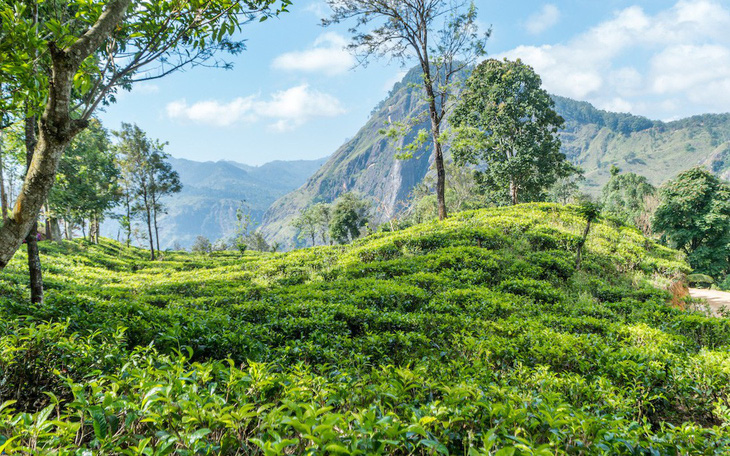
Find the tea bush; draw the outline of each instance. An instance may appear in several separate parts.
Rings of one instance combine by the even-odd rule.
[[[728,454],[730,450],[730,326],[727,320],[670,307],[665,287],[673,276],[690,272],[683,256],[616,222],[597,222],[588,240],[580,272],[574,269],[574,254],[585,223],[575,209],[542,203],[461,213],[445,221],[422,224],[399,231],[375,234],[346,247],[321,247],[277,254],[214,252],[204,255],[168,251],[157,262],[146,261],[146,252],[105,240],[99,246],[81,242],[41,243],[48,289],[44,305],[28,305],[23,253],[19,253],[0,278],[0,451],[9,454],[266,454],[465,454],[469,455],[640,454]]]

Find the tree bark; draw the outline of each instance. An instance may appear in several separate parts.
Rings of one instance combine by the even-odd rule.
[[[37,214],[36,219],[26,237],[27,253],[31,300],[32,303],[43,303],[43,282],[41,264],[38,247]],[[37,142],[36,137],[36,116],[26,116],[25,121],[26,170],[27,173],[33,159],[35,147]]]
[[[126,210],[127,218],[126,223],[127,221],[126,230],[126,247],[130,247],[132,231],[131,227],[132,222],[131,215],[131,207],[130,196],[127,194],[125,197]]]
[[[150,246],[151,261],[155,261],[155,252],[153,235],[152,231],[151,214],[151,210],[148,197],[146,189],[142,194],[146,212],[146,221],[148,229],[149,242]]]
[[[1,219],[4,224],[8,217],[8,200],[5,188],[4,176],[3,157],[3,137],[4,136],[0,135],[0,211],[2,212]]]
[[[580,270],[582,258],[582,250],[587,240],[589,233],[592,221],[588,220],[581,240],[578,246],[576,258],[576,270]]]
[[[160,253],[159,233],[157,219],[157,201],[155,196],[153,193],[152,198],[152,214],[154,227],[156,246],[158,254]]]
[[[52,67],[49,79],[47,102],[41,117],[38,143],[21,191],[15,203],[12,215],[0,229],[0,270],[6,266],[32,228],[53,184],[60,159],[66,147],[76,134],[86,127],[87,121],[71,119],[71,90],[73,86],[73,78],[83,61],[105,41],[123,18],[132,0],[110,0],[96,23],[66,49],[61,49],[53,42],[48,42],[48,50],[51,57]]]
[[[510,182],[510,190],[511,204],[513,205],[517,205],[518,203],[518,188],[513,179]]]
[[[436,103],[435,94],[431,77],[430,64],[428,60],[428,50],[424,46],[423,51],[424,60],[421,62],[424,73],[424,86],[428,98],[429,112],[431,123],[431,130],[434,148],[434,165],[436,169],[437,180],[436,187],[436,192],[439,216],[439,220],[443,220],[448,217],[445,196],[445,170],[442,146],[440,140],[440,132],[441,122],[443,118],[439,113]]]

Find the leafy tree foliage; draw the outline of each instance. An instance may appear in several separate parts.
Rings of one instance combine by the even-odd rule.
[[[152,2],[134,2],[130,0],[27,2],[0,0],[0,60],[3,64],[0,80],[3,105],[19,106],[18,100],[38,100],[28,105],[33,114],[39,114],[37,146],[33,148],[35,156],[26,176],[23,189],[14,205],[13,215],[0,228],[0,268],[4,268],[34,224],[53,184],[60,159],[71,140],[88,125],[98,105],[114,102],[116,90],[129,87],[136,82],[165,76],[181,68],[204,64],[227,66],[225,62],[214,60],[221,52],[236,53],[243,49],[243,42],[232,39],[242,24],[256,17],[266,17],[277,12],[274,6],[280,4],[278,11],[285,11],[290,0],[231,0],[191,1],[163,0]]]
[[[560,151],[560,141],[557,136],[558,130],[563,124],[563,119],[554,111],[554,104],[548,93],[541,87],[541,79],[531,68],[520,61],[497,60],[489,59],[478,65],[466,82],[466,88],[450,120],[456,132],[452,151],[458,163],[486,164],[486,170],[478,172],[478,181],[494,202],[501,204],[544,200],[548,189],[559,179],[577,172]]]
[[[730,245],[730,187],[704,168],[695,167],[678,175],[675,179],[671,180],[661,187],[660,203],[655,212],[653,222],[654,231],[662,234],[662,238],[674,248],[681,249],[687,253],[690,264],[698,272],[718,278],[729,273]]]
[[[151,259],[155,259],[155,241],[159,252],[159,234],[157,217],[158,213],[165,210],[161,198],[168,194],[181,191],[182,187],[177,173],[166,160],[170,155],[164,152],[165,144],[149,139],[139,126],[123,123],[121,130],[114,134],[120,139],[117,148],[124,181],[123,188],[126,193],[124,197],[127,213],[126,227],[128,242],[131,235],[132,220],[134,215],[140,215],[147,227],[147,232],[150,248]]]
[[[362,228],[368,223],[370,204],[350,191],[340,196],[333,204],[329,228],[331,238],[341,244],[345,244],[354,240],[361,236]]]
[[[212,252],[213,247],[209,239],[204,236],[200,235],[196,237],[196,238],[191,248],[191,252],[197,253],[208,254]]]
[[[117,204],[119,197],[118,179],[120,174],[115,162],[115,158],[107,132],[96,119],[92,119],[90,126],[76,137],[69,147],[60,163],[55,185],[49,195],[49,203],[51,210],[68,224],[82,223],[89,219],[90,230],[94,235],[92,240],[98,241],[98,227],[104,217],[105,213]]]
[[[646,177],[638,175],[634,173],[620,173],[620,169],[614,166],[611,169],[611,177],[601,192],[601,202],[604,212],[619,218],[629,224],[639,225],[646,210],[646,199],[656,194],[656,189],[651,185]]]
[[[330,18],[323,20],[324,26],[354,19],[355,24],[351,29],[353,39],[350,47],[357,55],[361,62],[366,63],[372,57],[386,57],[404,62],[415,56],[423,72],[422,81],[430,118],[434,163],[437,179],[436,190],[439,218],[443,220],[447,215],[445,196],[446,177],[442,144],[442,124],[447,114],[454,91],[454,83],[457,76],[480,56],[485,54],[485,44],[491,32],[480,35],[477,24],[476,8],[473,2],[464,1],[422,0],[407,1],[391,0],[327,0],[333,12]]]
[[[330,222],[332,215],[332,207],[329,203],[320,202],[306,208],[294,222],[293,226],[299,230],[298,238],[303,241],[311,240],[311,246],[317,245],[317,236],[319,236],[323,245],[329,244],[329,234]]]

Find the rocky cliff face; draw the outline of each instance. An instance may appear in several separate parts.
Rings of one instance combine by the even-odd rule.
[[[554,96],[557,111],[565,118],[566,124],[561,133],[564,152],[569,159],[583,168],[586,176],[585,191],[596,194],[610,175],[611,164],[625,170],[645,175],[656,185],[695,165],[705,165],[719,175],[730,179],[730,114],[711,114],[670,122],[653,121],[643,117],[599,110],[587,103]],[[422,115],[426,109],[419,86],[420,70],[414,69],[394,87],[389,96],[375,108],[369,121],[354,137],[337,150],[321,168],[301,187],[277,200],[264,214],[261,229],[268,240],[279,242],[286,248],[297,246],[296,231],[290,224],[308,206],[317,202],[330,202],[344,192],[355,190],[373,202],[376,224],[387,221],[401,210],[413,187],[423,179],[431,165],[430,148],[428,144],[410,160],[396,160],[399,147],[413,139],[413,134],[396,143],[387,139],[380,131],[390,121],[397,121]],[[429,127],[424,120],[412,130]]]
[[[427,118],[419,119],[408,135],[397,140],[387,138],[381,131],[388,123],[414,118],[423,114],[425,107],[420,90],[412,85],[419,83],[420,71],[412,70],[400,83],[396,84],[388,97],[375,108],[370,119],[354,137],[338,149],[320,169],[301,187],[276,201],[264,215],[261,230],[269,240],[279,242],[286,247],[297,246],[296,231],[291,225],[293,221],[307,206],[319,202],[331,202],[341,194],[350,191],[357,192],[371,201],[374,209],[374,223],[380,223],[388,220],[401,210],[413,187],[423,179],[429,169],[431,161],[428,147],[415,153],[412,159],[400,160],[396,158],[399,148],[413,140],[417,131],[427,127]]]

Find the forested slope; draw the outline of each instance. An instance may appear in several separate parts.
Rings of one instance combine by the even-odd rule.
[[[144,252],[107,241],[98,247],[81,242],[42,243],[48,291],[45,305],[28,306],[24,259],[19,253],[0,278],[0,401],[15,400],[0,407],[0,445],[6,452],[37,453],[92,451],[98,454],[142,453],[145,447],[152,454],[464,454],[599,454],[727,454],[729,450],[730,322],[674,308],[665,287],[688,268],[680,255],[645,238],[632,228],[601,220],[591,230],[582,269],[575,270],[574,255],[585,223],[575,208],[537,204],[457,214],[447,220],[368,237],[346,247],[322,247],[281,254],[237,254],[221,252],[208,256],[168,252],[161,261],[146,262]]]

